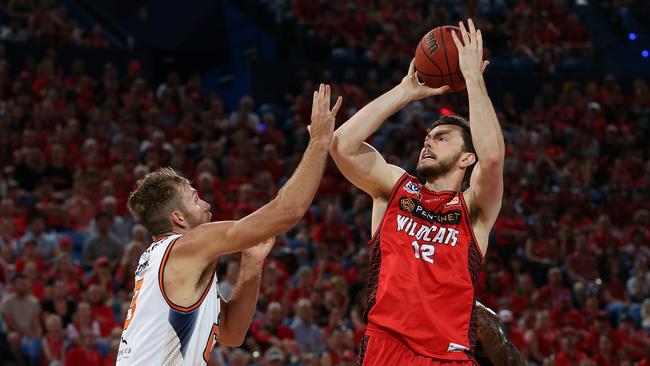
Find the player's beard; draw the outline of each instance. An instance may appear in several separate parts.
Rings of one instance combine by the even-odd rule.
[[[190,228],[193,228],[199,225],[209,222],[212,214],[206,213],[203,215],[192,215],[190,212],[183,210],[183,213],[190,226]]]
[[[451,171],[455,164],[457,163],[461,156],[462,152],[460,152],[454,155],[453,155],[446,159],[435,159],[429,162],[433,164],[427,163],[427,160],[423,160],[419,162],[416,168],[417,173],[423,178],[427,180],[431,180],[444,175]]]

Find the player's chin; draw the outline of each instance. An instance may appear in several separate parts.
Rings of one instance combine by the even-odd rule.
[[[435,166],[435,161],[429,158],[427,158],[419,161],[416,167],[418,169],[424,168],[427,167],[431,167]]]

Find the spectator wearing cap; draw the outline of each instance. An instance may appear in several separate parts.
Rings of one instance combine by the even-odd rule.
[[[106,213],[100,212],[95,218],[97,225],[97,234],[93,237],[89,237],[84,246],[83,256],[85,265],[91,267],[96,259],[103,256],[108,258],[111,262],[113,264],[118,262],[121,252],[120,244],[114,239],[110,235],[109,231],[113,223],[113,217]]]
[[[580,329],[584,326],[584,318],[577,310],[573,308],[571,293],[567,292],[560,292],[558,299],[558,304],[549,311],[549,317],[554,328],[559,329],[567,325]]]
[[[45,218],[40,213],[35,213],[30,218],[28,231],[25,234],[20,240],[21,251],[27,242],[32,241],[36,242],[37,250],[42,259],[51,258],[57,248],[57,241],[55,236],[46,232]]]
[[[325,351],[325,348],[322,330],[314,323],[313,314],[313,310],[311,306],[311,302],[305,298],[301,298],[295,306],[295,316],[291,326],[295,336],[296,341],[302,353],[315,353],[320,354]]]
[[[512,310],[504,309],[499,311],[498,315],[501,320],[506,328],[507,335],[510,340],[517,348],[519,350],[523,352],[526,348],[526,342],[524,338],[524,333],[515,320]]]
[[[13,292],[6,296],[0,304],[0,312],[9,335],[8,338],[10,344],[15,358],[20,362],[26,358],[32,362],[39,359],[40,353],[40,337],[42,333],[40,319],[41,310],[38,300],[30,294],[31,290],[31,285],[28,278],[24,274],[19,274],[14,278],[13,285]]]
[[[114,281],[112,269],[111,262],[106,256],[101,256],[95,260],[92,269],[91,273],[85,281],[86,288],[94,284],[97,284],[104,288],[107,293],[114,294]]]

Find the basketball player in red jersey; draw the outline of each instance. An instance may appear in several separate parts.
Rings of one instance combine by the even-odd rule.
[[[313,99],[309,144],[300,163],[292,176],[272,201],[249,215],[237,221],[210,222],[210,206],[198,197],[197,192],[186,179],[167,168],[149,174],[139,181],[136,189],[129,197],[128,205],[131,212],[155,237],[154,242],[141,256],[135,275],[134,295],[125,321],[116,365],[207,365],[213,345],[218,341],[224,345],[235,346],[242,344],[254,311],[259,289],[262,265],[273,244],[273,240],[266,240],[291,228],[301,219],[313,200],[325,167],[328,147],[331,142],[336,114],[342,101],[340,97],[330,111],[330,87],[322,84]],[[236,286],[228,302],[220,298],[215,270],[219,256],[242,251],[242,264]]]
[[[369,324],[360,348],[360,365],[470,365],[474,363],[472,352],[476,341],[475,287],[483,256],[488,246],[488,235],[500,209],[503,191],[504,141],[496,114],[488,95],[482,74],[487,62],[482,60],[482,33],[468,20],[468,30],[460,23],[460,33],[453,37],[458,49],[460,68],[467,85],[470,123],[459,117],[444,117],[434,123],[425,138],[416,171],[427,181],[423,184],[399,167],[388,164],[378,152],[364,141],[376,131],[385,120],[412,101],[444,93],[448,87],[433,89],[420,85],[412,62],[407,75],[400,84],[367,105],[335,131],[330,153],[346,178],[373,197],[373,236],[370,243],[371,261],[368,279],[368,309],[364,317]],[[463,192],[460,187],[470,171],[469,188]]]

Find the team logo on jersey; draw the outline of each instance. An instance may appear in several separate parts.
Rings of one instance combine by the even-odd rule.
[[[413,199],[411,198],[406,197],[402,197],[400,200],[400,208],[405,211],[409,212],[413,211],[415,207],[415,203]]]
[[[437,223],[447,225],[457,225],[461,222],[462,216],[462,211],[457,210],[442,212],[434,212],[426,210],[422,205],[419,200],[408,197],[400,197],[400,209],[409,213],[430,223],[436,222]]]
[[[418,194],[420,189],[419,188],[414,182],[411,181],[407,183],[403,188],[406,192],[413,194]]]
[[[455,196],[452,200],[445,204],[445,207],[456,205],[460,205],[460,201],[458,196]]]

